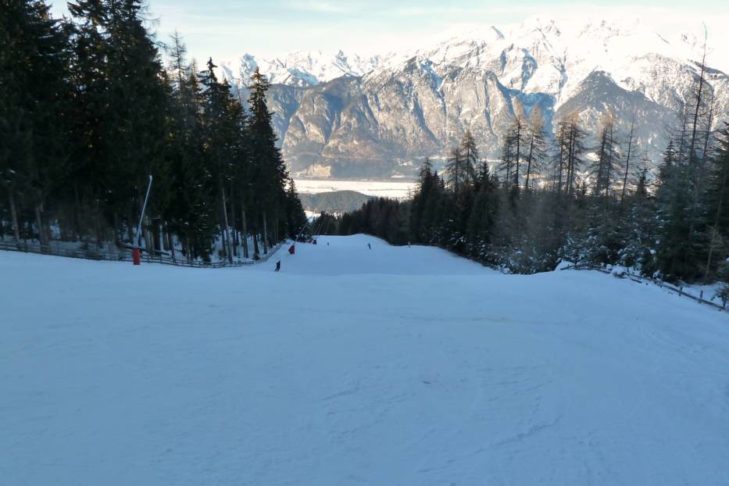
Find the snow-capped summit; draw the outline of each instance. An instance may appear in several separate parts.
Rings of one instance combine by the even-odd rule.
[[[269,95],[284,156],[294,174],[325,173],[340,177],[382,177],[412,174],[423,156],[442,159],[468,128],[474,135],[484,156],[498,156],[502,133],[512,123],[516,109],[528,113],[538,107],[548,133],[564,116],[577,115],[586,130],[595,133],[605,111],[611,110],[621,131],[635,116],[637,140],[642,154],[654,160],[665,148],[668,129],[677,124],[677,116],[690,101],[704,51],[704,28],[668,29],[639,16],[605,16],[601,14],[554,17],[532,17],[518,24],[506,26],[485,25],[476,29],[445,33],[416,49],[381,56],[365,57],[339,52],[299,52],[268,60],[248,55],[224,68],[245,86],[257,66],[274,84]],[[720,39],[710,37],[707,47],[708,89],[713,97],[717,125],[729,111],[729,64]]]
[[[294,52],[279,58],[260,58],[247,53],[242,56],[236,66],[234,61],[223,63],[227,70],[234,74],[235,79],[242,85],[248,85],[256,68],[266,75],[272,84],[281,84],[299,87],[310,87],[344,76],[359,77],[371,71],[377,67],[381,60],[381,56],[364,57],[346,54],[341,50],[333,52],[318,51],[302,52]]]

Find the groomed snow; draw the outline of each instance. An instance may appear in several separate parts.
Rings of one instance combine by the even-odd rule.
[[[0,298],[0,484],[14,485],[474,485],[729,485],[729,316],[655,288],[591,272],[562,271],[532,276],[505,276],[432,248],[391,247],[369,236],[319,238],[318,246],[297,244],[296,256],[285,252],[257,267],[211,270],[85,261],[0,252],[0,271],[4,285]],[[277,257],[283,262],[280,274],[272,271]]]

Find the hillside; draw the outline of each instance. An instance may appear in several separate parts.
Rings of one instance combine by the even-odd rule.
[[[239,484],[261,485],[384,484],[421,485],[462,484],[662,484],[723,484],[729,481],[729,398],[725,373],[729,368],[729,322],[726,315],[649,287],[595,273],[565,271],[529,276],[506,276],[430,247],[390,247],[377,239],[361,236],[320,238],[317,245],[298,245],[296,255],[281,252],[282,272],[273,273],[273,262],[242,269],[202,270],[83,261],[0,252],[0,271],[5,278],[0,329],[0,465],[4,482],[18,486],[44,484],[162,485]]]
[[[355,191],[343,190],[339,191],[324,192],[313,194],[299,194],[299,197],[305,210],[317,213],[325,212],[330,213],[341,213],[353,211],[359,208],[372,197]]]

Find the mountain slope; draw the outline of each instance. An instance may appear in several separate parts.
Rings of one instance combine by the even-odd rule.
[[[295,256],[283,251],[266,263],[251,267],[209,270],[75,260],[0,251],[0,271],[14,284],[5,288],[0,333],[0,466],[6,484],[202,485],[211,484],[383,485],[502,484],[719,485],[729,480],[729,402],[725,372],[729,367],[729,330],[727,315],[661,290],[593,272],[562,271],[530,276],[503,275],[431,247],[392,247],[374,238],[362,236],[320,238],[317,246],[298,244]],[[274,258],[282,259],[282,271],[273,273]]]

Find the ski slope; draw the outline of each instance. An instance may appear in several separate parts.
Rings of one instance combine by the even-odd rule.
[[[729,316],[654,288],[596,273],[567,271],[528,276],[505,276],[433,248],[389,246],[375,238],[361,236],[320,238],[318,246],[299,244],[293,257],[283,249],[269,261],[256,267],[211,270],[87,261],[0,252],[0,484],[7,485],[523,485],[729,485]],[[276,260],[283,262],[280,274],[272,271]]]

